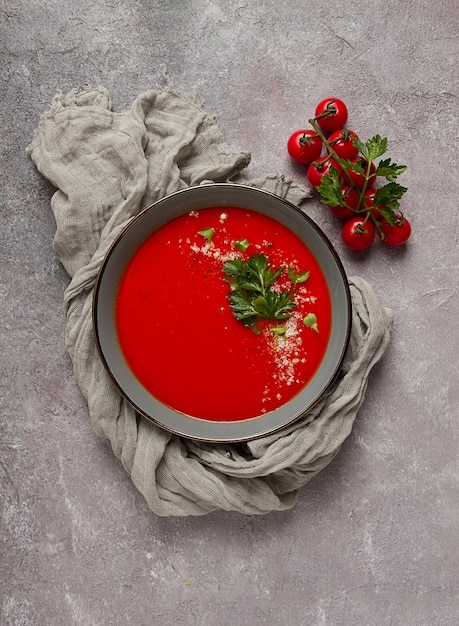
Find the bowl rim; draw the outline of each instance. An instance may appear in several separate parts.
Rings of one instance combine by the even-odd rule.
[[[278,432],[308,414],[325,396],[336,379],[339,373],[349,345],[352,327],[352,303],[348,279],[342,261],[330,240],[312,218],[294,204],[272,192],[245,184],[226,182],[208,183],[194,185],[168,194],[150,204],[130,219],[116,236],[105,255],[97,274],[93,290],[92,305],[92,328],[97,351],[105,369],[118,391],[139,414],[166,431],[185,438],[211,443],[224,443],[250,441]],[[199,191],[207,189],[238,190],[268,198],[292,211],[311,228],[321,241],[332,260],[338,272],[345,297],[345,309],[346,317],[345,332],[342,338],[342,347],[334,368],[329,374],[327,380],[322,384],[320,393],[299,412],[296,412],[276,425],[268,426],[258,432],[249,432],[236,434],[231,431],[248,430],[242,425],[256,422],[260,423],[268,416],[289,406],[290,400],[277,409],[260,416],[243,420],[225,421],[214,421],[187,415],[170,408],[157,401],[167,412],[172,411],[178,418],[178,422],[192,426],[200,423],[212,430],[221,432],[212,436],[202,434],[194,428],[189,429],[170,424],[147,411],[126,390],[115,374],[106,356],[99,328],[100,293],[106,270],[121,241],[135,225],[145,219],[151,211],[156,211],[163,205],[174,201],[178,197]],[[148,233],[143,240],[131,252],[130,259],[141,244],[162,225],[159,225]],[[184,215],[191,210],[188,206],[179,214]],[[301,396],[309,383],[294,397]],[[175,215],[163,223],[179,216]],[[219,206],[214,203],[207,206]],[[121,357],[122,351],[118,344]],[[247,207],[248,210],[257,210]]]

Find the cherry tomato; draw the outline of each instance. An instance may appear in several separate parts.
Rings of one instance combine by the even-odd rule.
[[[346,246],[353,250],[362,250],[368,248],[373,243],[375,235],[375,228],[372,222],[363,216],[355,216],[346,221],[342,229],[342,239]]]
[[[341,190],[342,198],[346,205],[347,206],[334,206],[328,205],[330,212],[336,217],[342,219],[346,219],[354,215],[359,203],[359,196],[357,192],[351,187],[346,185],[342,185]]]
[[[312,162],[309,166],[307,172],[307,178],[312,187],[317,188],[321,183],[323,176],[329,173],[329,172],[332,167],[336,169],[341,178],[342,173],[342,169],[338,163],[331,157],[320,157]]]
[[[333,132],[344,127],[348,118],[348,110],[344,102],[339,99],[330,97],[323,100],[317,105],[315,112],[315,118],[320,128],[326,132]]]
[[[406,217],[400,215],[395,219],[395,223],[392,225],[385,221],[381,223],[382,236],[380,232],[380,235],[382,243],[387,246],[396,246],[403,245],[410,238],[411,232],[411,226]]]
[[[290,156],[295,162],[302,164],[309,164],[317,158],[319,157],[322,151],[322,141],[314,130],[300,129],[293,133],[288,140],[287,145],[287,149]]]
[[[353,131],[348,129],[341,129],[331,134],[328,138],[328,140],[336,154],[341,158],[347,160],[352,160],[358,157],[359,151],[360,150],[353,145],[353,140],[358,138],[357,134]]]
[[[345,177],[347,181],[350,177],[356,187],[360,189],[364,188],[365,182],[365,176],[347,167]],[[376,168],[373,161],[370,166],[369,178],[367,184],[368,187],[371,187],[374,183],[376,179]],[[366,160],[362,157],[358,157],[354,159],[349,159],[354,163],[359,163],[362,167],[365,172],[368,164]]]

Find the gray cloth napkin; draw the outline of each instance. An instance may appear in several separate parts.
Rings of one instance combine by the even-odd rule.
[[[173,435],[138,415],[113,385],[98,356],[92,330],[92,292],[98,269],[112,241],[131,218],[154,201],[175,190],[209,181],[227,181],[248,165],[250,154],[230,152],[215,120],[198,107],[171,91],[153,90],[137,97],[129,111],[112,113],[110,96],[104,88],[56,95],[48,111],[44,113],[28,151],[37,168],[57,189],[51,201],[57,227],[54,242],[54,250],[72,279],[65,292],[66,342],[78,383],[87,401],[93,428],[97,434],[109,440],[113,450],[154,513],[161,516],[201,515],[217,509],[253,514],[288,509],[295,504],[299,489],[331,461],[350,432],[364,396],[370,371],[383,355],[389,342],[392,323],[392,312],[381,306],[372,288],[361,278],[350,279],[353,308],[353,325],[350,343],[340,376],[331,390],[308,415],[276,434],[240,444],[205,444]],[[311,194],[306,189],[279,174],[248,183],[277,194],[298,205]]]

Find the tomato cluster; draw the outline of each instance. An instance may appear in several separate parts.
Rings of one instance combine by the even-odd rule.
[[[363,143],[356,132],[347,128],[348,110],[344,102],[336,98],[326,98],[317,105],[314,117],[308,121],[312,128],[304,128],[296,131],[288,138],[287,152],[295,162],[307,166],[306,174],[308,182],[320,194],[321,200],[335,217],[345,220],[342,229],[342,241],[351,249],[362,250],[371,246],[377,234],[381,242],[387,246],[403,245],[411,236],[411,225],[401,212],[399,200],[407,190],[396,182],[396,178],[406,170],[406,166],[396,164],[389,158],[380,159],[387,152],[387,139],[377,135]],[[379,184],[384,178],[386,183]]]

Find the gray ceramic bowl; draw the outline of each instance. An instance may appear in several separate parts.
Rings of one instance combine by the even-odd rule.
[[[93,321],[96,342],[102,361],[120,391],[139,413],[167,430],[189,438],[208,441],[243,441],[266,435],[282,428],[303,416],[318,402],[330,386],[339,370],[347,348],[351,327],[351,302],[348,283],[343,267],[332,245],[318,226],[298,208],[275,195],[243,185],[221,183],[192,187],[167,196],[143,211],[131,221],[114,242],[101,267],[94,292]],[[170,220],[190,211],[213,206],[225,207],[234,206],[253,210],[275,219],[295,232],[309,248],[319,263],[328,283],[332,308],[332,330],[326,353],[314,377],[295,397],[277,409],[257,417],[241,421],[215,422],[188,416],[162,404],[144,388],[133,374],[125,360],[118,342],[114,319],[114,309],[119,282],[132,255],[153,232]]]

